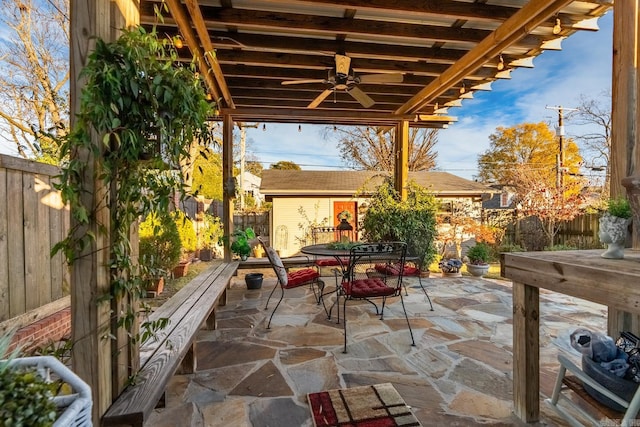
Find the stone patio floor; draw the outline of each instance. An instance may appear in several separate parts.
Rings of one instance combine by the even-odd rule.
[[[395,298],[385,311],[384,321],[380,321],[371,304],[352,302],[347,306],[348,354],[343,354],[343,325],[328,319],[322,306],[316,305],[309,287],[288,290],[268,331],[265,323],[275,302],[272,298],[269,311],[264,309],[267,297],[276,280],[266,274],[262,290],[247,290],[241,273],[233,279],[226,306],[218,308],[216,330],[199,332],[197,347],[198,369],[196,374],[174,376],[167,392],[166,407],[155,411],[147,426],[313,426],[306,398],[307,393],[386,382],[392,383],[424,426],[523,425],[512,413],[512,302],[510,282],[467,277],[423,279],[434,305],[432,312],[415,277],[407,279],[408,295],[405,299],[417,347],[412,347],[399,299]],[[541,291],[541,419],[538,426],[560,426],[567,425],[542,401],[551,394],[558,368],[556,356],[560,350],[578,360],[579,355],[569,345],[569,334],[579,327],[606,332],[606,307],[556,293]],[[333,277],[325,277],[327,289],[336,286]]]

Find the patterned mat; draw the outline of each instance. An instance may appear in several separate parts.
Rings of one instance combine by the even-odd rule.
[[[420,424],[402,398],[390,383],[375,385],[333,390],[307,394],[315,427],[321,427],[337,426],[344,427],[363,427],[422,426]]]

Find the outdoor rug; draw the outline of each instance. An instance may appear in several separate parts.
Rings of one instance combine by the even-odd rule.
[[[307,394],[315,427],[320,427],[338,426],[343,427],[377,427],[400,426],[422,426],[420,424],[402,398],[390,383],[344,389],[340,389]]]

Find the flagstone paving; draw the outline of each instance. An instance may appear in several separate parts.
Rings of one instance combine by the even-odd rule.
[[[372,304],[351,302],[347,308],[348,354],[343,354],[343,325],[336,323],[336,309],[332,320],[327,319],[323,306],[316,304],[308,287],[288,290],[267,331],[266,322],[276,301],[272,300],[269,310],[264,310],[266,299],[276,280],[267,276],[261,290],[247,290],[241,273],[232,283],[226,306],[218,308],[216,331],[200,331],[197,346],[198,371],[193,375],[175,375],[168,389],[165,408],[156,410],[148,426],[238,426],[267,427],[313,426],[305,395],[318,391],[388,382],[392,383],[424,426],[448,426],[485,425],[495,426],[523,425],[512,413],[512,303],[510,282],[472,278],[431,278],[426,280],[435,311],[431,310],[415,278],[407,279],[408,296],[404,297],[417,345],[412,347],[399,299],[388,305],[383,322],[378,319]],[[551,393],[557,370],[557,355],[560,350],[578,361],[578,354],[569,346],[569,334],[578,327],[606,332],[606,307],[558,294],[541,291],[541,421],[533,425],[560,426],[567,425],[542,400]],[[333,278],[326,278],[327,286],[332,286]]]

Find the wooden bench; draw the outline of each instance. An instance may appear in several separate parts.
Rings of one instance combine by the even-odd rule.
[[[149,321],[156,321],[160,319],[169,319],[169,324],[140,348],[140,369],[133,385],[128,386],[118,397],[102,418],[102,426],[142,426],[165,393],[166,385],[175,373],[193,373],[196,369],[195,344],[195,336],[203,324],[209,329],[215,329],[215,305],[226,305],[226,292],[232,276],[236,275],[239,263],[235,261],[210,268],[196,277],[149,316]]]

